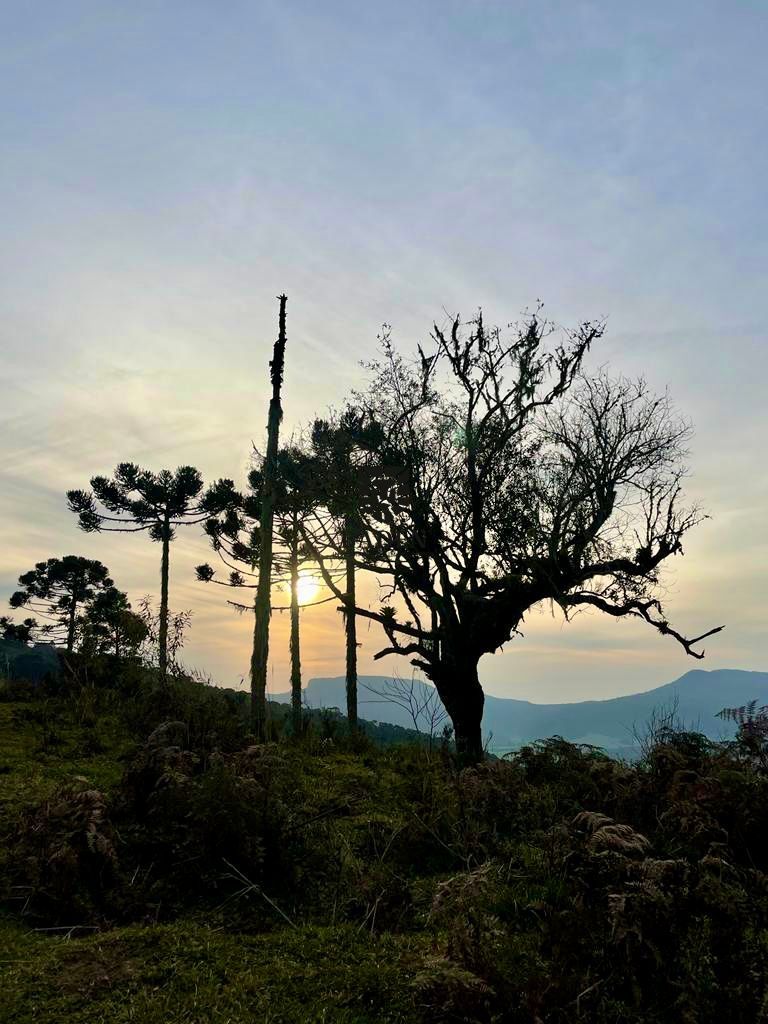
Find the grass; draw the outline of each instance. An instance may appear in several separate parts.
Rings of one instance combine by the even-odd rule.
[[[425,936],[375,936],[357,926],[321,927],[302,925],[258,935],[233,934],[192,917],[165,924],[121,927],[101,934],[79,929],[44,932],[27,928],[11,917],[0,917],[0,1022],[11,1024],[87,1024],[134,1022],[138,1024],[209,1024],[328,1022],[348,1024],[397,1024],[413,1019],[413,998],[408,984],[423,963]],[[5,838],[20,812],[40,802],[74,776],[109,794],[122,778],[125,758],[134,746],[113,720],[100,717],[98,750],[86,751],[92,732],[54,714],[49,722],[40,703],[0,703],[0,837]],[[362,827],[380,815],[383,803],[396,806],[396,772],[381,773],[354,755],[340,753],[308,762],[308,785],[316,794],[319,807],[347,802],[359,809],[347,827]]]
[[[714,745],[692,734],[668,735],[638,765],[625,765],[555,738],[470,771],[457,771],[448,753],[416,747],[383,748],[321,733],[259,745],[234,730],[221,693],[189,686],[169,712],[110,691],[0,703],[0,898],[0,1024],[197,1024],[428,1024],[573,1024],[672,1024],[768,1024],[768,777],[746,748]],[[163,721],[187,721],[187,750],[171,738],[142,742]]]
[[[114,719],[107,716],[100,719],[97,730],[62,721],[57,717],[48,718],[42,703],[13,702],[0,704],[0,831],[3,818],[9,817],[20,807],[28,806],[45,797],[58,786],[76,776],[86,779],[93,786],[108,792],[118,784],[122,776],[124,759],[134,746]]]
[[[326,1024],[399,1024],[413,1019],[409,984],[423,962],[424,940],[414,936],[374,937],[353,927],[287,929],[261,936],[236,936],[185,919],[168,925],[134,926],[84,938],[52,938],[26,932],[10,922],[0,923],[0,986],[3,993],[0,1021],[10,1024],[124,1024],[251,1024],[262,1021],[266,1024]]]

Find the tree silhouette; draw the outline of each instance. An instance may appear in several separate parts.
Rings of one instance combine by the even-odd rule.
[[[301,730],[302,702],[299,579],[308,555],[303,538],[303,528],[316,503],[314,463],[296,444],[278,451],[274,490],[273,523],[278,545],[273,548],[271,587],[286,583],[289,588],[292,724],[295,735]],[[217,579],[215,571],[208,563],[196,567],[198,579],[237,589],[257,589],[259,577],[261,522],[264,487],[263,458],[248,474],[248,490],[243,494],[232,490],[224,513],[207,521],[204,529],[223,564],[230,570],[225,579]],[[245,611],[249,606],[232,599],[231,604],[239,611]]]
[[[160,625],[158,638],[160,675],[164,681],[167,673],[167,655],[170,545],[179,526],[200,524],[220,510],[232,485],[230,481],[218,481],[203,495],[203,480],[198,470],[191,466],[183,466],[173,471],[165,470],[155,473],[128,462],[117,465],[113,478],[95,476],[90,480],[92,491],[70,490],[67,494],[69,508],[77,514],[80,527],[87,532],[147,532],[152,540],[162,545],[161,572]]]
[[[282,417],[281,397],[286,341],[286,296],[279,296],[279,333],[273,349],[273,357],[269,364],[272,392],[269,408],[267,430],[267,447],[264,463],[259,532],[259,572],[254,608],[254,630],[251,663],[251,709],[252,727],[258,737],[263,738],[266,730],[266,691],[271,603],[273,530],[273,516],[276,497],[277,461],[279,445],[279,430]]]
[[[276,511],[276,520],[280,539],[287,552],[287,571],[290,596],[290,636],[292,724],[294,735],[299,735],[302,725],[302,692],[299,583],[302,564],[309,558],[303,537],[303,527],[316,503],[311,460],[298,448],[294,447],[280,451],[278,458],[279,487]],[[258,475],[253,473],[250,480],[251,488],[258,493]]]
[[[33,642],[38,629],[38,622],[33,618],[29,617],[25,619],[20,623],[15,623],[10,616],[0,616],[0,630],[2,630],[2,639],[23,644],[26,646]]]
[[[78,626],[78,613],[85,613],[99,595],[113,587],[107,568],[99,561],[73,555],[69,555],[62,558],[51,558],[36,564],[34,569],[20,576],[18,581],[21,588],[12,595],[9,602],[11,607],[29,609],[35,615],[46,620],[41,631],[55,643],[63,644],[68,653],[73,652]]]
[[[110,653],[118,657],[135,654],[147,635],[148,629],[140,616],[133,611],[125,593],[113,587],[99,593],[91,603],[83,619],[84,647],[90,646],[97,654]]]
[[[429,349],[410,362],[397,353],[385,331],[383,360],[373,366],[366,406],[381,428],[379,501],[362,507],[356,564],[389,581],[390,591],[405,603],[407,619],[390,604],[377,611],[356,607],[357,614],[381,623],[390,643],[375,656],[406,655],[434,682],[454,725],[458,752],[469,761],[482,757],[481,726],[484,698],[478,675],[479,658],[496,651],[516,635],[530,609],[550,600],[569,615],[576,609],[593,608],[615,617],[633,617],[676,639],[691,656],[702,657],[693,646],[722,626],[689,641],[669,625],[657,593],[663,562],[682,551],[683,538],[703,517],[680,503],[688,427],[676,417],[668,398],[652,396],[644,383],[584,372],[584,356],[604,331],[601,323],[586,323],[554,341],[554,330],[536,311],[506,340],[498,329],[487,330],[480,315],[466,326],[456,316],[445,331],[435,326]]]
[[[315,512],[322,510],[325,514],[316,514],[312,526],[313,541],[318,550],[334,552],[344,568],[345,588],[341,596],[346,638],[346,693],[347,717],[350,729],[355,731],[358,719],[358,702],[356,609],[356,554],[358,539],[362,535],[365,503],[372,498],[374,480],[370,453],[382,442],[382,433],[379,425],[364,412],[349,406],[341,415],[331,420],[319,419],[314,422],[311,435],[313,459],[314,488],[317,498]]]
[[[158,657],[159,643],[160,616],[149,595],[145,595],[138,603],[136,614],[142,622],[144,637],[140,644],[138,654],[143,663],[154,666]],[[179,656],[185,644],[186,636],[193,614],[189,608],[169,614],[167,621],[167,671],[174,676],[181,676],[185,671]]]

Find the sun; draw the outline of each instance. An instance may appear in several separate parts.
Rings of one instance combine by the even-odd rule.
[[[320,587],[315,577],[311,572],[301,571],[299,575],[297,586],[297,596],[300,605],[305,605],[311,602],[315,598],[319,591]]]

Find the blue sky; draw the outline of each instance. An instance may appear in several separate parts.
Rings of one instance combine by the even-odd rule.
[[[84,2],[0,4],[0,312],[4,399],[0,411],[0,598],[38,558],[78,551],[103,559],[134,598],[157,589],[157,550],[143,539],[79,535],[62,494],[125,458],[156,467],[196,462],[208,477],[242,474],[252,439],[262,439],[266,406],[265,369],[275,331],[276,294],[290,295],[285,427],[292,430],[363,381],[358,361],[375,353],[377,331],[385,320],[407,348],[447,309],[507,323],[539,298],[562,324],[606,314],[610,327],[594,360],[666,387],[696,424],[689,492],[711,512],[670,575],[668,604],[677,624],[694,631],[727,621],[728,631],[710,642],[707,666],[767,669],[768,548],[765,536],[768,348],[766,62],[768,7],[755,3],[510,3]],[[505,653],[483,662],[482,675],[491,692],[543,700],[594,698],[649,687],[695,667],[674,645],[635,626],[586,616],[568,627],[543,612]],[[192,580],[191,567],[206,554],[201,541],[189,536],[174,551],[172,600],[195,611],[188,659],[229,684],[246,672],[250,626]],[[306,675],[343,671],[341,625],[332,607],[307,619]],[[285,625],[277,619],[273,684],[283,689],[286,664]],[[362,668],[370,668],[377,635],[363,633]]]

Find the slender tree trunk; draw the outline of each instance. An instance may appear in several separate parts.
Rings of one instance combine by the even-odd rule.
[[[292,726],[293,734],[298,737],[301,733],[302,723],[302,687],[300,649],[300,613],[298,595],[299,569],[299,533],[295,529],[291,540],[290,561],[291,597],[290,608],[290,637]]]
[[[283,374],[286,339],[286,296],[282,294],[279,298],[279,335],[275,344],[270,369],[272,384],[272,397],[270,402],[267,431],[267,448],[264,469],[260,524],[260,542],[258,582],[254,608],[255,619],[252,657],[251,662],[251,710],[252,728],[257,737],[263,740],[266,735],[266,691],[271,603],[272,562],[273,554],[273,521],[280,423],[282,418],[280,399]]]
[[[167,680],[167,652],[169,608],[169,563],[170,531],[170,517],[166,511],[162,526],[161,590],[159,632],[158,642],[159,652],[159,667],[161,683],[165,684]]]
[[[346,689],[347,715],[350,731],[356,731],[358,726],[357,661],[356,618],[354,610],[356,601],[355,554],[355,534],[353,516],[347,515],[344,530],[346,578],[345,609],[344,613],[346,638]]]
[[[72,653],[74,646],[76,619],[77,602],[73,594],[71,600],[71,604],[68,623],[66,649],[67,653]]]
[[[439,694],[453,725],[457,753],[460,763],[467,765],[477,764],[483,760],[482,725],[484,697],[478,674],[479,658],[443,648],[439,669],[434,672],[433,679]]]

